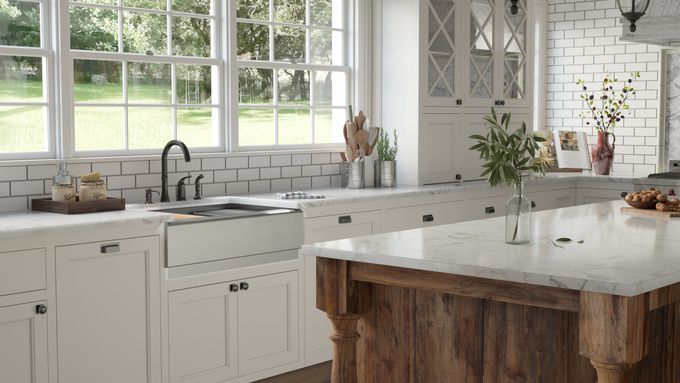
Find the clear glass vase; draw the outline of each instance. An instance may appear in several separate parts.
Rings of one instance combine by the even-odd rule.
[[[531,203],[524,195],[524,185],[520,184],[515,186],[515,194],[506,202],[506,230],[505,241],[509,244],[522,244],[529,243],[531,239]]]

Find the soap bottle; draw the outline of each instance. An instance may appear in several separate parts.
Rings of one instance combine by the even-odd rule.
[[[72,179],[67,169],[67,165],[65,161],[62,161],[57,164],[57,175],[53,176],[52,189],[52,200],[56,202],[76,202],[76,189]]]

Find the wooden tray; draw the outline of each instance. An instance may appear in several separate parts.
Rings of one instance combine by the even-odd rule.
[[[680,218],[680,212],[662,212],[655,209],[639,209],[631,207],[622,207],[620,211],[624,214],[640,216],[652,217],[659,218]]]
[[[32,199],[32,210],[64,214],[77,214],[92,213],[110,211],[125,210],[125,199],[117,198],[108,198],[105,200],[101,200],[82,202],[56,202],[49,198],[45,198],[41,199]]]

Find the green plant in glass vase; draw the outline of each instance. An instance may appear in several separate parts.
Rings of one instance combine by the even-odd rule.
[[[519,128],[513,130],[510,126],[511,120],[511,113],[504,113],[499,121],[496,111],[492,109],[491,115],[484,118],[489,130],[486,135],[473,135],[469,138],[478,142],[469,149],[478,151],[484,163],[482,176],[486,177],[491,186],[507,185],[513,187],[516,192],[506,204],[506,242],[514,244],[526,243],[530,241],[531,225],[531,203],[524,195],[525,191],[523,183],[523,179],[532,173],[544,174],[544,165],[535,158],[540,148],[539,143],[546,139],[528,131],[524,121]]]
[[[585,80],[579,79],[576,84],[583,88],[580,97],[584,104],[586,110],[580,113],[580,117],[586,119],[586,125],[595,127],[597,135],[597,143],[593,148],[591,154],[593,167],[597,175],[609,175],[612,170],[616,137],[612,131],[618,124],[622,124],[630,111],[629,99],[636,95],[636,90],[632,85],[634,80],[640,77],[640,72],[632,72],[626,80],[620,81],[615,74],[610,73],[605,75],[598,91],[590,91]],[[610,145],[610,137],[614,139]]]

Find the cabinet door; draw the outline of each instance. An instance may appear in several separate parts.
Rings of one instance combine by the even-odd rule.
[[[615,189],[599,189],[577,188],[577,205],[590,204],[604,202],[608,202],[614,200],[621,199],[621,193],[625,190]]]
[[[423,105],[437,107],[453,107],[462,105],[462,59],[464,52],[456,26],[460,26],[463,13],[461,4],[463,0],[423,0],[421,4],[421,14],[426,18],[422,21],[425,25],[423,39],[426,43],[424,48],[426,53],[422,57],[422,67],[427,69],[426,77],[422,82],[427,85],[423,93]]]
[[[574,206],[576,202],[576,189],[563,189],[559,190],[533,193],[527,193],[527,197],[532,203],[532,211],[539,211],[555,209],[566,207]]]
[[[240,282],[240,290],[238,296],[238,336],[239,374],[244,375],[295,362],[300,360],[299,344],[298,277],[297,271],[278,274],[249,279]]]
[[[507,201],[510,197],[510,194],[501,196],[476,199],[466,201],[466,203],[461,206],[460,213],[464,218],[464,221],[474,220],[498,217],[505,215],[506,208],[505,207]]]
[[[48,379],[47,344],[47,315],[38,313],[36,309],[38,305],[44,305],[45,301],[28,304],[0,307],[0,382],[25,383],[47,383]]]
[[[170,292],[168,296],[169,324],[169,366],[171,383],[211,383],[224,381],[237,376],[237,294],[235,287],[239,285],[235,282],[205,286]]]
[[[469,8],[466,12],[468,18],[467,51],[466,73],[467,85],[465,106],[491,107],[496,97],[497,79],[496,69],[497,55],[498,51],[496,37],[498,11],[497,0],[470,0],[467,4]]]
[[[420,171],[422,183],[428,184],[452,182],[460,178],[456,168],[458,150],[462,149],[461,146],[456,144],[458,138],[460,126],[460,115],[454,114],[427,114],[422,116],[422,120],[420,136],[421,138],[420,150],[421,164]]]
[[[497,0],[497,9],[503,16],[496,18],[499,24],[497,30],[503,37],[498,39],[503,43],[497,47],[501,50],[502,60],[497,61],[497,67],[498,78],[502,78],[502,82],[498,82],[499,89],[498,98],[503,101],[504,106],[511,107],[520,107],[527,108],[531,107],[531,80],[528,76],[532,64],[530,59],[533,55],[528,54],[532,50],[531,35],[532,25],[529,21],[530,9],[530,0],[518,0],[516,4],[516,13],[513,14],[513,5],[511,1]]]
[[[316,308],[316,257],[305,257],[304,261],[305,269],[305,310],[305,365],[311,365],[332,359],[332,344],[329,338],[331,329],[330,322],[325,313]],[[305,243],[311,243],[348,238],[376,234],[382,232],[382,216],[380,211],[370,211],[368,212],[357,212],[340,215],[305,219]]]
[[[81,383],[160,382],[160,315],[159,284],[160,266],[158,237],[146,237],[105,243],[93,243],[56,248],[57,322],[58,348],[58,375],[60,383]]]

